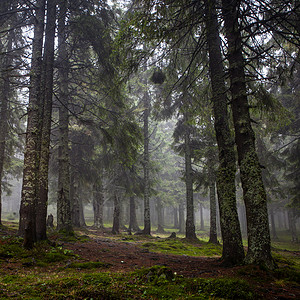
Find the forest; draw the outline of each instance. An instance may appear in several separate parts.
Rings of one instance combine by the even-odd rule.
[[[300,0],[31,0],[0,0],[0,298],[31,299],[300,299],[300,252],[298,236],[300,222]]]

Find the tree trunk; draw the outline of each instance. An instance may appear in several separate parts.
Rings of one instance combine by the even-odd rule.
[[[291,237],[291,241],[295,243],[298,243],[298,238],[296,228],[296,219],[295,215],[294,208],[289,208],[288,213],[289,229],[290,229]]]
[[[203,206],[201,202],[199,205],[200,221],[200,230],[203,231],[205,230],[204,225],[204,221],[203,210]]]
[[[210,198],[210,233],[209,242],[211,243],[218,244],[217,231],[217,220],[216,197],[215,182],[214,180],[210,180],[209,192]]]
[[[212,91],[213,108],[215,119],[214,123],[218,147],[219,163],[219,167],[217,175],[217,188],[220,216],[220,221],[223,244],[223,250],[222,257],[224,264],[231,265],[242,264],[244,257],[244,253],[241,233],[236,204],[235,176],[236,170],[236,163],[233,138],[230,131],[225,82],[225,76],[223,66],[223,61],[221,53],[221,40],[219,35],[217,15],[215,5],[216,0],[205,0],[207,17],[206,15],[207,38],[209,49],[209,62]]]
[[[163,215],[164,215],[163,211],[163,207],[160,199],[158,197],[156,202],[157,216],[157,223],[158,227],[157,229],[157,233],[165,233],[164,226],[164,219]]]
[[[150,235],[151,233],[150,207],[150,203],[149,199],[150,197],[149,176],[149,110],[150,112],[149,103],[149,96],[147,92],[146,91],[143,98],[144,104],[144,117],[143,115],[144,121],[144,160],[143,164],[144,172],[144,226],[143,233],[146,235]]]
[[[248,237],[248,251],[246,257],[245,262],[249,264],[254,264],[263,265],[268,268],[273,269],[275,265],[271,255],[270,233],[269,230],[266,194],[262,180],[261,169],[255,147],[255,135],[253,130],[251,124],[247,94],[241,33],[238,20],[239,16],[239,0],[222,0],[222,11],[224,19],[224,25],[228,48],[229,74],[231,84],[230,88],[232,99],[232,105],[233,119],[235,131],[235,141],[237,148],[243,193],[246,209]]]
[[[56,23],[56,0],[47,0],[47,17],[44,52],[44,89],[42,90],[44,97],[44,102],[42,134],[40,155],[38,191],[36,207],[36,237],[37,241],[45,240],[47,239],[46,228],[47,208],[48,198],[48,175],[50,151],[51,118],[52,114],[53,77],[54,55],[55,21]]]
[[[72,218],[71,218],[73,226],[79,228],[85,226],[85,223],[83,215],[83,206],[82,201],[80,198],[80,188],[79,175],[77,171],[74,171],[74,172],[71,177],[71,191],[70,193],[72,204],[71,212]]]
[[[186,238],[189,239],[197,239],[195,231],[194,211],[193,188],[193,174],[191,158],[190,139],[190,134],[187,122],[188,122],[188,120],[187,113],[186,112],[184,117],[185,121],[185,130],[184,137],[185,159],[185,173],[186,195],[186,205],[187,209],[186,220]]]
[[[104,228],[103,223],[103,214],[104,198],[104,194],[102,181],[100,178],[99,182],[95,183],[93,189],[93,201],[94,221],[94,227],[99,228],[97,229],[102,229]]]
[[[69,128],[68,130],[69,118],[68,108],[69,104],[68,91],[69,90],[68,85],[69,62],[66,44],[67,35],[66,30],[67,1],[61,0],[59,2],[58,33],[58,63],[59,99],[59,135],[58,158],[58,185],[57,208],[57,229],[62,230],[69,235],[73,232],[71,215],[70,192],[70,168],[69,145],[68,147],[69,139]]]
[[[35,209],[37,193],[37,180],[39,161],[39,154],[38,156],[40,134],[39,129],[40,128],[39,124],[41,101],[41,89],[40,89],[42,66],[42,52],[44,28],[45,0],[37,0],[35,7],[36,7],[36,14],[34,20],[34,34],[32,52],[31,72],[30,83],[28,113],[25,150],[24,155],[23,182],[20,210],[19,233],[22,236],[28,241],[30,241],[30,245],[27,244],[27,248],[33,247],[33,242],[36,241],[36,223],[35,219],[36,213]]]
[[[114,196],[114,208],[113,221],[112,234],[119,234],[120,230],[120,199],[116,192]]]
[[[179,233],[183,234],[185,231],[185,227],[184,212],[184,206],[181,202],[181,204],[179,204],[179,230],[178,234]]]
[[[130,196],[130,208],[129,225],[129,230],[130,232],[133,231],[139,232],[140,230],[139,226],[138,225],[136,213],[136,207],[135,200],[134,196]]]
[[[269,208],[270,221],[271,225],[272,239],[274,240],[278,240],[278,237],[276,232],[275,221],[274,216],[274,212],[273,208]]]
[[[2,49],[2,46],[0,49],[1,53],[7,52],[7,54],[3,56],[1,64],[1,77],[0,86],[1,90],[0,119],[0,226],[2,223],[2,181],[4,170],[5,151],[8,132],[8,115],[10,92],[10,71],[9,71],[12,66],[12,57],[10,53],[12,51],[12,47],[13,31],[9,31],[6,49]]]
[[[173,207],[173,211],[174,223],[174,229],[178,229],[179,227],[178,213],[178,209],[177,207]]]

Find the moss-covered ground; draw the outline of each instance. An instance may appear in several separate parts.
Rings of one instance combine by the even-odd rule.
[[[39,243],[31,250],[22,249],[22,239],[16,236],[15,224],[7,223],[0,230],[0,299],[297,299],[300,295],[299,281],[300,277],[299,251],[287,241],[278,242],[273,244],[273,256],[279,267],[274,271],[261,270],[258,266],[241,266],[233,268],[217,268],[222,249],[221,245],[214,245],[202,240],[190,242],[182,238],[169,239],[167,234],[159,238],[154,235],[150,237],[130,235],[126,233],[112,236],[107,232],[103,233],[90,229],[79,231],[73,236],[67,237],[53,231],[49,233],[50,241]],[[201,266],[202,260],[206,273],[198,271],[188,272],[196,261]],[[179,264],[186,264],[187,271],[182,273],[176,271]],[[144,267],[141,263],[134,265],[133,255],[141,256],[140,261],[144,262]],[[167,267],[159,260],[160,256],[164,259],[172,257]],[[127,256],[123,258],[118,251],[121,247],[125,247]],[[177,265],[172,266],[172,261],[176,261]],[[131,258],[132,268],[128,262]],[[210,262],[214,263],[210,270]],[[127,268],[122,268],[127,262]],[[118,259],[119,265],[115,264]]]

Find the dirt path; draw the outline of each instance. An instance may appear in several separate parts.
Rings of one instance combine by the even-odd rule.
[[[99,231],[87,229],[85,232],[80,232],[80,234],[86,234],[88,238],[84,241],[68,242],[62,242],[56,239],[56,243],[61,244],[64,249],[72,250],[78,256],[75,260],[79,262],[100,262],[110,265],[107,269],[101,269],[98,271],[123,272],[128,272],[143,268],[148,268],[155,265],[160,265],[168,267],[176,274],[191,278],[198,277],[214,278],[225,277],[239,278],[248,281],[253,287],[257,294],[261,295],[261,299],[300,299],[300,284],[290,283],[282,283],[270,273],[262,270],[255,266],[241,266],[230,268],[222,267],[219,257],[210,258],[206,257],[197,257],[182,255],[165,254],[152,252],[145,247],[141,247],[141,243],[147,242],[147,238],[133,241],[123,236],[115,237],[111,236],[110,232],[104,231]],[[18,261],[8,259],[2,261],[0,276],[10,274],[21,274],[35,272],[43,272],[47,273],[57,272],[67,264],[66,262],[51,265],[46,268],[28,267]],[[0,233],[4,235],[15,235],[17,231],[5,231]],[[82,270],[78,269],[78,272],[85,272],[88,270]],[[50,237],[51,241],[55,241],[54,237]],[[95,269],[90,271],[95,273]],[[299,256],[298,251],[295,255]]]
[[[257,292],[264,299],[300,299],[300,285],[291,285],[288,287],[274,284],[274,279],[268,272],[260,270],[258,267],[250,266],[241,266],[230,268],[222,267],[219,258],[196,257],[181,255],[164,254],[152,252],[137,245],[137,242],[119,241],[115,241],[100,234],[99,236],[93,236],[87,243],[65,243],[64,246],[80,256],[81,260],[86,261],[97,261],[110,264],[109,271],[116,272],[124,272],[133,271],[145,267],[150,267],[156,265],[161,265],[169,267],[172,271],[179,275],[187,277],[199,277],[214,278],[226,276],[244,279],[250,283]],[[261,279],[257,283],[257,278]]]

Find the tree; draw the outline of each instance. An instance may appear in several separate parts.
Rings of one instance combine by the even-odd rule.
[[[57,229],[62,230],[69,234],[72,232],[70,196],[70,170],[69,145],[69,98],[68,93],[70,92],[68,84],[69,68],[69,59],[66,45],[67,41],[67,30],[66,26],[67,6],[67,1],[61,0],[59,3],[58,30],[58,62],[59,110],[59,138],[58,161],[58,181],[57,204]]]
[[[236,203],[235,186],[236,161],[233,140],[229,125],[229,119],[227,103],[225,80],[225,73],[223,67],[223,59],[221,55],[221,42],[218,30],[218,23],[215,4],[215,0],[205,0],[206,12],[206,29],[209,57],[209,63],[212,92],[213,111],[215,120],[214,124],[218,146],[219,160],[219,167],[217,175],[217,188],[220,213],[220,218],[223,246],[222,258],[225,264],[238,264],[242,263],[244,256],[240,226],[238,218]]]
[[[149,180],[149,119],[150,101],[148,91],[145,91],[144,94],[143,98],[144,108],[143,118],[144,124],[143,130],[144,136],[144,153],[143,157],[144,181],[144,226],[143,233],[147,235],[151,235],[151,231],[150,208],[150,204],[149,200],[150,192],[149,187],[150,189]]]
[[[1,63],[0,68],[1,68],[0,89],[1,100],[0,109],[0,224],[1,226],[2,203],[2,180],[4,172],[5,152],[8,133],[8,128],[9,100],[11,91],[10,76],[10,72],[9,70],[12,66],[12,58],[11,54],[7,54],[1,59]],[[8,32],[8,37],[6,49],[4,49],[1,41],[1,51],[9,53],[12,51],[12,31]]]
[[[22,188],[22,196],[20,210],[19,235],[24,236],[24,246],[30,248],[32,247],[34,242],[36,239],[36,226],[35,217],[36,213],[35,209],[37,193],[39,157],[39,142],[40,129],[39,122],[41,114],[40,110],[41,104],[41,85],[40,87],[42,72],[42,52],[44,27],[45,5],[45,0],[37,0],[35,5],[34,34],[32,49],[30,85],[28,111],[28,116],[26,136],[26,141],[24,157],[23,183]]]
[[[42,76],[43,80],[42,92],[43,106],[41,137],[38,177],[38,189],[36,207],[36,238],[38,241],[47,239],[46,230],[47,207],[48,203],[48,175],[49,167],[50,145],[51,124],[52,118],[52,108],[53,86],[54,53],[54,45],[56,22],[56,0],[47,0],[47,19],[45,33],[45,39],[43,63],[44,67]]]
[[[246,257],[246,262],[252,264],[262,264],[269,268],[274,268],[274,262],[271,255],[270,238],[267,207],[266,196],[261,174],[261,168],[258,159],[255,147],[255,135],[252,128],[248,101],[245,74],[245,64],[243,56],[243,45],[239,23],[239,1],[235,1],[222,0],[222,12],[224,19],[224,27],[228,45],[227,56],[229,63],[229,73],[231,85],[230,87],[233,118],[235,133],[235,142],[237,146],[238,157],[238,161],[240,169],[244,200],[246,208],[248,236],[248,251]]]

